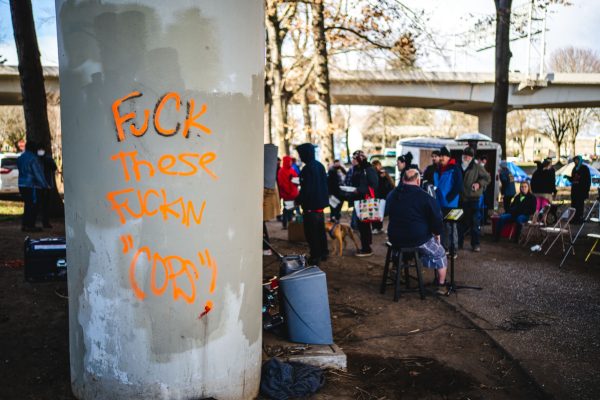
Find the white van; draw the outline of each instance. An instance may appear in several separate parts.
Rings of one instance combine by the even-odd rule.
[[[469,144],[465,141],[458,141],[454,139],[425,137],[417,137],[398,140],[396,147],[396,154],[399,156],[411,152],[413,156],[413,163],[419,166],[422,172],[431,162],[431,153],[445,146],[449,149],[452,158],[456,159],[457,162],[460,166],[462,151]],[[501,146],[497,143],[489,141],[478,141],[477,148],[476,158],[486,155],[488,161],[486,165],[486,170],[494,178],[489,186],[486,190],[487,208],[497,210],[498,206],[499,186],[499,176],[498,171],[502,155],[502,151]],[[397,181],[400,174],[396,173]]]

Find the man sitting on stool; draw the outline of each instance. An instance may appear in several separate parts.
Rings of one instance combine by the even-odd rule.
[[[386,203],[386,213],[389,217],[388,234],[389,240],[395,248],[417,248],[423,265],[436,270],[438,279],[436,283],[444,286],[447,267],[447,260],[445,250],[440,243],[440,235],[443,229],[443,220],[441,210],[436,200],[420,188],[420,175],[418,169],[408,169],[403,176],[403,184],[399,186],[388,195]],[[442,294],[447,293],[443,287],[438,292]]]

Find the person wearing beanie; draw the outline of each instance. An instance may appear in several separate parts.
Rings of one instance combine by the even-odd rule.
[[[463,182],[461,194],[461,207],[464,213],[459,226],[459,237],[458,241],[459,249],[463,248],[464,238],[467,231],[470,230],[471,244],[472,249],[475,253],[480,251],[480,224],[481,220],[480,211],[480,204],[481,198],[487,186],[491,181],[491,175],[478,163],[474,159],[475,153],[473,147],[467,147],[463,150],[461,168]]]
[[[446,216],[451,210],[459,207],[459,197],[462,187],[462,175],[458,166],[456,165],[456,161],[450,157],[450,152],[446,147],[442,147],[439,152],[440,158],[438,167],[434,172],[433,182],[436,189],[436,198],[442,211],[442,215]],[[455,249],[458,249],[458,234],[456,224],[449,223],[445,223],[441,237],[442,245],[449,252],[451,238]]]

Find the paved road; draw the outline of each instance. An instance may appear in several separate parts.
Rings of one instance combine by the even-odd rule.
[[[475,284],[485,287],[482,291],[465,290],[448,298],[448,302],[464,312],[480,327],[488,329],[488,333],[531,373],[535,380],[557,399],[600,399],[600,262],[598,256],[584,265],[582,256],[589,247],[590,243],[581,243],[576,257],[571,257],[563,270],[558,268],[561,256],[560,251],[545,256],[506,242],[495,243],[484,241],[481,253],[477,254],[469,251],[461,251],[457,260],[457,281],[466,284]]]

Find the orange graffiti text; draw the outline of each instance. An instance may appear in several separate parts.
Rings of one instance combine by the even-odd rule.
[[[178,176],[191,176],[195,175],[201,170],[214,180],[218,180],[218,176],[208,167],[217,157],[215,153],[211,151],[200,153],[181,153],[176,155],[166,154],[161,156],[155,164],[147,160],[138,158],[138,151],[125,152],[121,151],[111,157],[111,161],[120,161],[125,182],[131,181],[132,175],[135,181],[140,181],[142,177],[142,171],[145,171],[145,175],[149,177],[154,177],[157,171],[163,175]]]
[[[167,196],[165,189],[161,189],[157,190],[153,189],[143,190],[131,188],[120,189],[106,193],[106,198],[110,204],[112,209],[119,217],[121,224],[125,224],[128,218],[134,219],[138,219],[146,216],[150,217],[160,214],[165,222],[170,218],[179,219],[184,226],[189,227],[191,223],[201,224],[206,205],[206,201],[202,201],[198,209],[191,200],[185,200],[182,196],[172,201]],[[132,208],[130,202],[137,204]]]
[[[127,102],[132,106],[135,104],[130,102],[144,95],[140,92],[134,91],[114,101],[112,105],[112,113],[117,135],[117,140],[120,142],[125,140],[126,136],[126,128],[128,128],[130,133],[136,137],[142,136],[147,132],[150,118],[150,110],[146,109],[143,110],[143,121],[142,125],[139,129],[134,122],[137,116],[136,112],[132,111],[121,115],[120,106]],[[175,111],[179,112],[182,104],[181,98],[177,92],[168,92],[160,97],[156,103],[153,113],[153,123],[155,131],[160,135],[165,136],[172,136],[178,133],[182,123],[177,122],[174,127],[164,127],[161,122],[161,114],[168,103],[173,103],[170,107],[174,107]],[[189,99],[186,108],[186,114],[183,121],[183,129],[182,136],[188,139],[191,127],[197,129],[207,134],[211,134],[212,130],[197,120],[207,112],[207,104],[201,104],[200,109],[196,114],[196,103],[194,99]]]
[[[206,269],[209,275],[207,279],[209,294],[214,293],[218,270],[217,266],[208,249],[197,253],[197,262],[175,255],[163,256],[157,252],[152,252],[148,246],[143,246],[137,250],[132,259],[129,270],[129,278],[132,290],[138,299],[143,300],[147,297],[148,293],[161,298],[171,288],[169,293],[175,301],[182,300],[190,304],[195,302],[197,294],[197,286],[201,277],[198,266]],[[147,265],[150,270],[149,289],[143,289],[136,276],[137,270],[142,265]],[[206,307],[212,308],[212,303],[209,299]]]

